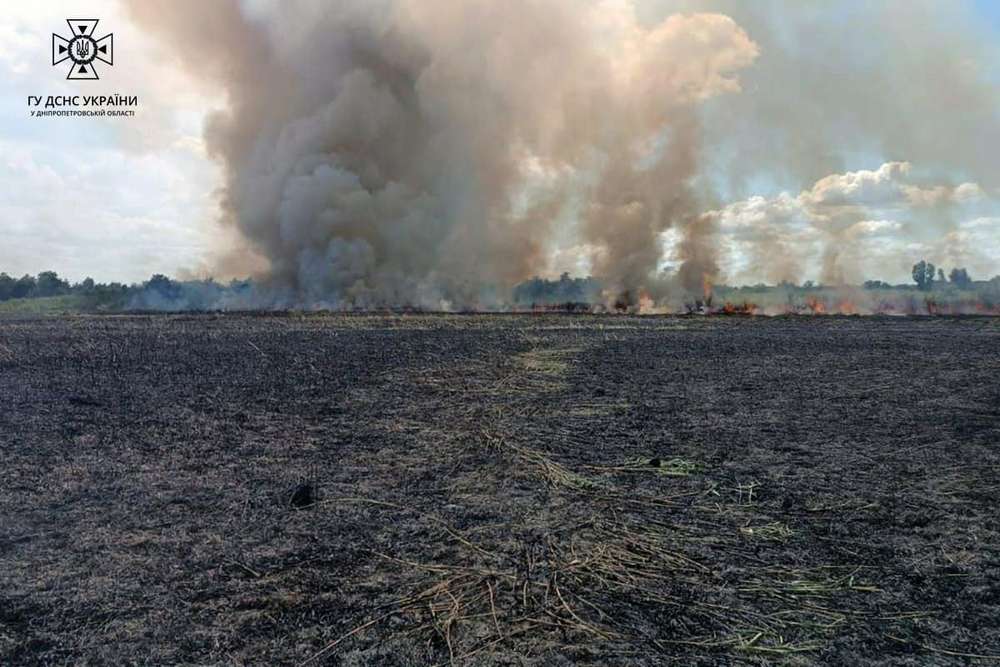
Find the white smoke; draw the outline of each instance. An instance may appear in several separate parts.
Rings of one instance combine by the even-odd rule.
[[[972,265],[983,274],[989,269],[989,259],[969,250],[956,252],[952,249],[972,238],[958,229],[925,245],[917,241],[922,215],[941,216],[956,206],[984,200],[987,196],[977,183],[965,182],[956,186],[917,180],[908,162],[888,162],[875,169],[827,175],[797,195],[784,192],[770,198],[758,196],[735,202],[705,215],[717,221],[730,246],[753,259],[753,266],[747,268],[751,279],[798,282],[805,278],[804,265],[819,265],[820,273],[812,277],[833,285],[859,284],[865,275],[884,275],[886,264],[900,263],[896,273],[907,270],[914,259],[924,255]],[[899,243],[907,243],[910,253],[902,252]]]

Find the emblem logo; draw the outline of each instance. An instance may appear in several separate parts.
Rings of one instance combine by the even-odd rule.
[[[98,39],[94,36],[99,19],[67,19],[71,35],[68,39],[55,33],[52,34],[52,65],[55,66],[69,59],[71,65],[66,79],[77,80],[99,80],[95,62],[100,61],[108,65],[113,65],[113,32]]]

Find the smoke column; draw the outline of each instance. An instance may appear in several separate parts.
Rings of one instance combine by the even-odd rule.
[[[553,221],[571,209],[579,215],[578,235],[594,250],[594,272],[616,288],[638,290],[653,282],[661,254],[660,233],[694,219],[701,204],[690,183],[698,170],[699,122],[696,110],[706,99],[739,91],[738,72],[755,61],[757,46],[729,17],[712,13],[673,14],[657,24],[641,25],[631,2],[558,0],[394,0],[284,4],[263,22],[245,14],[236,1],[129,3],[135,21],[177,48],[190,70],[225,91],[229,108],[213,117],[206,132],[208,146],[226,167],[225,216],[269,262],[270,281],[281,300],[338,307],[392,305],[488,307],[504,300],[507,287],[544,270]]]
[[[488,308],[503,304],[513,283],[548,271],[555,241],[585,249],[593,274],[609,287],[609,298],[643,292],[664,304],[675,304],[726,278],[727,255],[738,250],[751,262],[745,278],[799,281],[808,267],[825,282],[858,281],[879,235],[925,249],[944,238],[949,256],[970,257],[954,214],[966,193],[989,199],[1000,185],[1000,165],[984,147],[1000,142],[998,88],[976,64],[991,61],[987,35],[972,28],[959,2],[844,3],[708,0],[354,0],[283,3],[177,0],[166,4],[125,0],[134,20],[178,54],[191,73],[225,94],[228,105],[208,122],[205,141],[227,170],[222,216],[268,264],[266,282],[273,305],[314,305],[338,308],[412,305],[427,308]],[[752,198],[761,180],[790,193],[771,199]],[[901,253],[887,261],[903,276],[915,258]],[[674,270],[658,272],[666,259]]]

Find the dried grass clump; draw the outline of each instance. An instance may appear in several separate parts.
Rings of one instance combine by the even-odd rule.
[[[454,562],[418,562],[396,554],[372,551],[372,555],[400,567],[411,592],[373,611],[371,616],[325,646],[306,663],[322,658],[369,628],[394,619],[403,621],[402,635],[421,636],[432,645],[439,644],[452,665],[523,638],[536,646],[580,647],[597,643],[605,650],[668,656],[698,647],[708,654],[777,656],[816,651],[857,618],[843,603],[844,596],[880,594],[882,590],[865,580],[863,567],[799,569],[755,564],[736,572],[718,572],[688,553],[697,536],[661,520],[597,511],[587,523],[555,528],[542,537],[514,538],[493,547],[478,543],[436,516],[417,513],[460,547]],[[552,469],[526,453],[523,460],[560,483],[576,478],[561,467]],[[364,503],[398,512],[414,512],[400,505],[361,498],[338,498],[323,503]],[[589,487],[571,481],[565,487],[583,495]],[[740,540],[719,544],[720,549],[739,549]],[[757,529],[785,534],[776,525]]]

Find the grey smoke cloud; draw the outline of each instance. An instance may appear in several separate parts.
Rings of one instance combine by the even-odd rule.
[[[879,196],[909,207],[911,224],[879,226],[879,234],[919,233],[963,243],[954,206],[1000,187],[1000,164],[981,147],[1000,143],[997,88],[981,68],[993,47],[967,23],[959,4],[918,0],[908,3],[737,2],[733,0],[364,0],[262,4],[249,16],[237,0],[152,2],[125,1],[137,23],[173,46],[192,73],[225,93],[229,105],[208,122],[205,142],[227,170],[222,216],[266,262],[275,303],[360,306],[488,307],[503,302],[511,284],[546,270],[558,242],[590,252],[593,272],[615,291],[643,291],[667,303],[726,277],[724,250],[743,240],[768,279],[798,279],[819,244],[825,280],[842,281],[873,234],[864,229]],[[728,200],[746,204],[762,179],[809,198],[806,230],[783,228],[779,201],[758,207],[759,224],[742,224],[736,237],[720,215]],[[672,229],[676,274],[655,275],[665,253],[660,238]],[[897,184],[903,164],[912,164],[922,176]],[[869,171],[845,168],[869,155]]]
[[[264,23],[246,16],[234,0],[206,3],[187,1],[160,4],[130,3],[135,20],[178,46],[192,72],[224,88],[230,107],[212,118],[206,133],[210,148],[226,165],[225,214],[269,263],[271,279],[286,299],[334,306],[391,304],[485,306],[503,299],[502,290],[544,268],[554,221],[573,198],[582,212],[581,241],[597,249],[596,272],[621,289],[638,289],[655,277],[662,230],[694,220],[701,204],[689,181],[697,175],[700,126],[696,108],[709,98],[739,92],[738,74],[755,60],[758,47],[730,17],[709,13],[675,14],[648,25],[638,22],[632,2],[409,0],[279,5]]]

